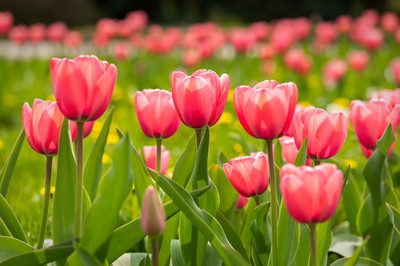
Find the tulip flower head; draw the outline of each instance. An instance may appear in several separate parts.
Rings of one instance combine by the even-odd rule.
[[[364,148],[372,150],[376,149],[377,142],[381,137],[390,123],[392,126],[395,133],[399,122],[400,109],[400,105],[395,105],[395,107],[391,107],[389,103],[382,99],[372,99],[367,102],[363,102],[358,100],[351,101],[350,116],[349,118],[353,126],[358,139],[360,143]]]
[[[214,71],[202,69],[195,72],[189,77],[185,73],[178,71],[173,72],[171,76],[171,81],[172,95],[174,103],[178,116],[183,123],[191,128],[198,129],[205,127],[206,125],[213,126],[219,119],[224,109],[227,99],[229,91],[230,80],[228,74],[223,74],[220,78]]]
[[[143,152],[146,164],[147,167],[156,170],[157,156],[157,147],[155,146],[143,146]],[[161,166],[160,173],[165,174],[167,170],[170,159],[170,152],[171,151],[165,150],[164,146],[161,146]]]
[[[116,66],[105,61],[101,61],[95,56],[79,56],[73,59],[65,59],[52,58],[50,64],[50,69],[52,80],[54,96],[61,111],[68,119],[75,121],[92,121],[98,119],[105,111],[109,105],[116,80],[117,74],[117,70]]]
[[[140,223],[142,231],[151,238],[156,238],[163,234],[164,230],[165,230],[166,220],[165,212],[163,208],[159,197],[154,187],[150,186],[146,189],[143,199],[141,210],[141,216]]]
[[[57,103],[49,101],[43,101],[35,98],[32,108],[26,102],[23,106],[22,111],[22,119],[27,140],[30,146],[37,152],[48,156],[52,156],[58,153],[59,138],[62,122],[64,117],[58,108]],[[72,140],[74,140],[77,130],[76,123],[70,122],[70,125]]]
[[[393,108],[398,104],[400,104],[400,88],[398,88],[393,90],[387,89],[381,90],[371,93],[370,98],[371,99],[382,99],[388,103],[389,103],[392,108]]]
[[[176,111],[171,93],[164,90],[154,89],[145,89],[145,90],[136,92],[135,97],[135,107],[137,116],[142,130],[147,137],[159,139],[171,137],[177,130],[181,123]]]
[[[238,192],[241,195],[245,197],[251,197],[259,195],[263,193],[266,189],[268,185],[269,179],[269,174],[268,159],[267,155],[262,152],[259,152],[251,156],[243,156],[231,159],[229,163],[225,163],[223,166],[225,174],[233,186]]]
[[[328,163],[323,163],[315,167],[303,166],[297,167],[292,164],[287,164],[282,167],[280,173],[280,188],[284,202],[288,212],[292,218],[301,223],[319,223],[328,220],[336,211],[341,195],[343,183],[343,175],[341,171],[337,169],[336,165]]]
[[[14,22],[14,20],[13,16],[10,12],[6,11],[7,12],[0,12],[0,35],[7,33],[7,32],[12,26]]]
[[[367,52],[363,51],[352,51],[348,56],[348,62],[351,68],[356,71],[359,72],[364,70],[368,64],[369,62],[369,56]]]
[[[236,113],[244,129],[253,137],[266,140],[271,140],[282,136],[289,127],[296,107],[298,93],[296,84],[292,82],[280,84],[273,80],[266,80],[255,85],[253,88],[249,86],[240,86],[235,89],[233,102]]]

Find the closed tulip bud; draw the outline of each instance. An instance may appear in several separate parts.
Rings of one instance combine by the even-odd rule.
[[[243,156],[231,159],[229,163],[225,163],[223,166],[225,174],[233,186],[238,192],[241,195],[245,197],[251,197],[259,195],[263,193],[266,189],[268,185],[269,180],[269,176],[268,157],[263,152],[259,152],[251,156]]]
[[[301,223],[319,223],[328,220],[336,211],[341,195],[343,184],[343,175],[341,171],[337,169],[336,165],[328,163],[323,163],[315,167],[303,166],[297,167],[291,164],[284,165],[281,169],[280,174],[280,188],[284,202],[288,212],[292,218]]]
[[[12,26],[14,22],[14,20],[13,15],[9,12],[5,11],[7,12],[0,12],[0,35],[7,33],[7,32]]]
[[[180,125],[180,121],[174,106],[172,95],[170,92],[164,90],[154,89],[145,89],[145,90],[136,92],[135,97],[135,107],[137,116],[142,130],[147,137],[159,139],[171,137],[176,132]]]
[[[64,118],[57,105],[55,102],[38,100],[40,99],[35,99],[31,110],[28,103],[24,103],[22,110],[22,119],[27,140],[30,146],[37,152],[49,156],[55,155],[58,153],[59,139],[60,132],[63,119]],[[77,131],[76,123],[70,121],[71,136],[73,141]]]
[[[235,89],[233,102],[236,113],[244,129],[253,137],[266,140],[271,140],[282,136],[289,127],[296,107],[298,93],[296,84],[291,82],[280,84],[273,80],[267,80],[257,84],[253,88],[249,86],[240,86]]]
[[[347,117],[341,113],[334,113],[330,115],[325,111],[321,109],[313,107],[310,107],[306,109],[302,115],[296,114],[293,121],[294,125],[294,138],[298,150],[306,137],[308,138],[307,154],[308,158],[315,159],[315,160],[326,159],[332,157],[340,150],[344,143],[347,136],[348,126]]]
[[[116,82],[117,72],[116,66],[105,61],[101,61],[95,56],[88,56],[79,56],[73,59],[65,59],[52,58],[50,64],[50,71],[52,80],[54,96],[61,111],[68,119],[76,121],[92,121],[98,119],[105,111],[109,105],[114,87]]]
[[[171,76],[171,81],[172,95],[174,103],[178,116],[183,123],[191,128],[198,129],[205,127],[206,125],[213,126],[219,119],[224,109],[227,99],[229,91],[230,80],[228,75],[224,74],[219,78],[215,72],[210,70],[201,69],[196,71],[190,76],[178,71],[173,72]]]
[[[236,202],[235,208],[239,210],[239,209],[243,209],[247,203],[248,199],[248,198],[241,195],[240,194],[237,200],[237,204]]]
[[[158,195],[154,187],[150,186],[146,189],[143,199],[141,210],[141,216],[140,223],[142,231],[151,238],[155,238],[163,234],[164,230],[165,230],[166,220],[165,212],[162,206]]]
[[[282,152],[281,150],[282,157],[286,162],[287,163],[293,164],[294,163],[298,153],[298,150],[296,146],[295,141],[293,137],[288,137],[284,136],[279,139],[279,141],[282,147]],[[306,165],[308,165],[310,166],[312,162],[310,159],[306,159]]]
[[[353,126],[358,139],[361,145],[365,148],[373,151],[376,147],[377,142],[382,136],[389,124],[391,124],[395,133],[399,122],[400,109],[400,105],[396,105],[393,109],[391,105],[382,99],[372,99],[367,102],[363,102],[358,100],[351,101],[350,116],[349,118]]]
[[[143,146],[143,152],[146,164],[147,167],[156,170],[157,156],[157,147],[155,146]],[[171,151],[165,150],[164,146],[161,146],[161,166],[160,173],[165,174],[167,170],[170,159],[170,152]]]
[[[382,15],[381,20],[381,25],[384,31],[388,33],[392,33],[396,30],[399,25],[399,18],[397,14],[393,12],[386,12]]]

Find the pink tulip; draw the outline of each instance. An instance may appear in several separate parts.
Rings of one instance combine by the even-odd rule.
[[[227,99],[229,91],[230,80],[228,75],[224,74],[219,78],[215,71],[202,69],[195,72],[191,76],[187,76],[185,73],[178,71],[173,72],[171,76],[171,81],[172,95],[178,116],[183,123],[188,126],[197,129],[201,128],[207,125],[212,126],[218,121],[224,109]]]
[[[147,167],[156,170],[157,156],[157,147],[155,146],[143,146],[143,152],[146,164]],[[170,159],[170,151],[166,150],[165,149],[163,145],[161,147],[161,168],[160,170],[161,174],[165,174],[167,170]]]
[[[33,103],[32,110],[27,102],[24,104],[22,110],[22,119],[27,140],[30,145],[36,152],[49,156],[57,155],[58,151],[59,138],[62,122],[64,117],[55,102],[38,100],[40,99],[35,99]],[[76,123],[70,121],[70,125],[72,140],[74,140],[77,130]]]
[[[24,25],[16,25],[18,26],[14,26],[8,33],[9,40],[19,45],[21,45],[25,43],[28,40],[29,36],[29,29]]]
[[[253,87],[247,86],[240,86],[235,89],[233,102],[236,113],[244,129],[253,137],[267,140],[271,140],[282,136],[289,127],[296,107],[298,93],[296,84],[292,82],[280,84],[273,80],[264,80]]]
[[[297,72],[302,75],[306,74],[310,71],[311,67],[311,60],[305,55],[304,51],[303,51],[299,49],[295,49],[289,51],[285,54],[284,61],[286,65],[288,68]]]
[[[185,66],[192,67],[193,67],[199,64],[202,58],[201,53],[198,49],[192,48],[190,49],[186,49],[182,55],[182,62]]]
[[[54,96],[61,111],[67,118],[76,121],[92,121],[98,119],[105,111],[109,105],[114,87],[116,82],[117,72],[116,66],[105,61],[101,61],[95,56],[88,56],[79,56],[73,59],[65,59],[52,58],[50,64],[50,71],[52,80]]]
[[[363,71],[365,69],[369,62],[369,56],[367,52],[363,51],[352,51],[348,56],[348,62],[351,68],[356,71],[359,72]]]
[[[294,163],[298,153],[298,149],[296,146],[295,141],[293,137],[289,137],[285,136],[278,139],[282,147],[282,157],[286,162],[287,163],[293,164]],[[306,165],[307,165],[311,166],[312,160],[308,159],[306,159]]]
[[[241,195],[240,194],[237,200],[237,202],[235,206],[235,207],[237,210],[242,209],[244,208],[247,203],[248,199],[248,198]]]
[[[400,104],[400,88],[398,88],[393,90],[387,89],[377,91],[371,94],[369,99],[382,99],[388,103],[393,108],[398,104]]]
[[[349,119],[353,125],[355,132],[360,143],[365,149],[375,150],[377,141],[379,140],[390,123],[392,126],[395,133],[399,122],[400,109],[400,105],[397,105],[393,108],[386,102],[382,99],[372,99],[367,102],[363,102],[358,100],[351,101],[350,114]]]
[[[397,14],[393,12],[386,12],[382,15],[381,20],[381,25],[384,31],[388,33],[392,33],[396,30],[399,25],[399,18]]]
[[[337,39],[338,35],[338,32],[335,24],[331,22],[323,22],[318,24],[317,23],[315,30],[315,34],[318,41],[324,44],[329,44],[333,42]]]
[[[9,12],[5,11],[7,12],[0,12],[0,35],[6,34],[11,28],[14,22],[13,15]]]
[[[332,157],[340,150],[344,143],[347,135],[348,127],[348,122],[346,116],[341,113],[334,113],[330,115],[325,111],[321,109],[313,107],[308,107],[302,115],[296,113],[293,120],[294,126],[294,138],[298,150],[307,136],[308,141],[307,152],[308,159],[309,158],[317,160],[326,159]]]
[[[260,47],[260,58],[264,60],[266,60],[270,59],[274,57],[276,53],[274,46],[270,43],[266,44],[265,44]]]
[[[64,38],[67,32],[68,32],[68,28],[66,24],[62,22],[55,22],[48,27],[47,32],[47,38],[52,42],[61,42]]]
[[[154,89],[148,89],[136,92],[135,99],[135,108],[140,125],[144,133],[147,137],[159,139],[171,137],[176,132],[180,125],[180,121],[175,109],[171,93],[164,90]]]
[[[326,86],[330,87],[335,85],[342,79],[345,74],[347,70],[347,66],[345,61],[340,59],[333,59],[329,61],[328,61],[323,68],[323,79]]]
[[[275,60],[269,59],[265,60],[263,60],[261,67],[261,71],[267,76],[268,76],[272,75],[275,71],[276,69],[276,65],[274,61]]]
[[[83,126],[83,137],[85,138],[89,136],[92,131],[95,121],[87,121],[89,122],[85,122]]]
[[[337,169],[336,165],[328,163],[324,163],[315,167],[303,166],[297,167],[291,164],[284,165],[281,169],[280,174],[280,188],[284,202],[288,212],[292,218],[301,223],[319,223],[328,220],[336,211],[341,195],[343,183],[343,175],[341,171]]]
[[[336,20],[336,26],[339,31],[339,32],[343,33],[347,33],[351,30],[352,24],[352,19],[351,17],[347,15],[342,15],[344,16],[339,16]]]
[[[45,25],[41,24],[34,24],[30,26],[29,30],[30,40],[35,43],[39,43],[45,40],[46,36],[46,29]]]
[[[241,195],[245,197],[251,197],[259,195],[263,193],[266,189],[268,185],[269,179],[269,174],[268,159],[267,155],[262,152],[259,152],[254,155],[250,156],[243,156],[231,159],[229,163],[225,163],[223,166],[225,174],[233,186],[238,192]]]
[[[230,38],[232,44],[238,53],[239,52],[246,52],[251,50],[256,45],[257,41],[256,37],[252,32],[247,29],[243,28],[235,28],[232,32]]]
[[[360,37],[360,42],[363,46],[369,50],[374,51],[378,50],[382,45],[384,41],[384,35],[382,31],[376,28],[368,28]]]
[[[294,136],[294,124],[293,119],[289,127],[285,133],[284,134],[285,136],[292,137]],[[305,107],[301,104],[297,104],[295,110],[295,112],[294,116],[295,116],[297,112],[300,116],[304,113],[305,109]]]
[[[302,17],[300,17],[295,19],[294,18],[293,25],[295,29],[294,31],[296,36],[297,41],[298,40],[302,40],[309,36],[311,32],[312,25],[310,20],[306,18]]]
[[[400,58],[394,58],[390,63],[390,68],[396,83],[399,85],[400,85]]]
[[[73,49],[78,47],[83,43],[84,39],[83,35],[78,31],[68,31],[65,35],[63,42],[66,47]]]
[[[130,55],[130,50],[128,46],[124,43],[118,43],[114,46],[113,53],[115,58],[119,60],[126,60]]]
[[[146,190],[144,194],[141,208],[141,212],[140,225],[143,232],[151,238],[156,238],[161,235],[162,235],[165,229],[166,223],[166,219],[165,212],[162,206],[161,201],[154,187],[149,186]]]

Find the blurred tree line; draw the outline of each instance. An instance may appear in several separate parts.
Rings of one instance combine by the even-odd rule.
[[[349,14],[357,17],[363,10],[373,8],[381,12],[390,10],[400,13],[400,0],[274,0],[188,0],[0,0],[0,11],[10,10],[14,15],[16,23],[31,24],[36,22],[49,23],[56,21],[64,21],[70,26],[76,26],[92,24],[100,17],[123,18],[127,12],[139,9],[145,10],[149,15],[150,21],[154,23],[164,23],[183,24],[207,21],[214,21],[226,24],[241,22],[246,23],[263,20],[269,21],[280,17],[317,16],[324,19],[331,19],[343,14]]]

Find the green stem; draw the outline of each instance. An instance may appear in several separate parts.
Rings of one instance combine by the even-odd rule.
[[[46,159],[46,174],[45,189],[43,207],[41,222],[39,233],[37,248],[38,249],[39,249],[43,248],[44,240],[46,231],[48,215],[50,196],[51,187],[52,167],[52,162],[53,156],[47,156]]]
[[[261,203],[259,196],[255,196],[253,197],[256,203],[256,206],[259,206]]]
[[[278,265],[278,261],[277,230],[277,219],[278,205],[276,193],[276,181],[275,170],[273,150],[273,140],[266,140],[267,146],[267,150],[269,166],[269,172],[270,176],[269,178],[270,182],[271,196],[271,220],[272,242],[272,265]]]
[[[158,239],[151,239],[152,251],[152,265],[154,266],[158,266],[159,262],[158,264]]]
[[[317,266],[317,253],[316,236],[316,224],[312,224],[314,223],[310,224],[309,223],[310,235],[310,240],[311,258],[311,266]]]
[[[201,129],[195,129],[196,136],[196,140],[197,150],[199,146],[202,138],[202,134],[203,128],[199,128]]]
[[[75,238],[80,238],[81,233],[82,213],[82,209],[83,187],[83,122],[77,122],[77,126],[76,147],[77,169],[76,184],[76,190],[75,213]]]
[[[315,166],[320,165],[321,161],[316,159],[315,158],[314,163]]]
[[[161,169],[161,155],[162,139],[156,139],[157,151],[157,156],[156,169],[159,173]]]

